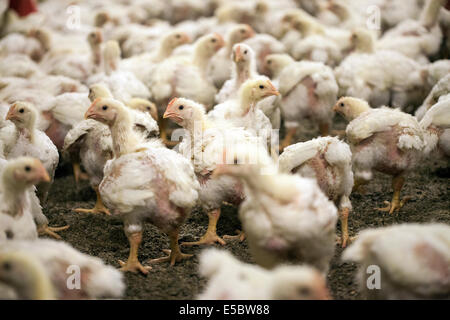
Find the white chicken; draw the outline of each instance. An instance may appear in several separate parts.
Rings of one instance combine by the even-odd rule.
[[[233,46],[232,55],[234,66],[231,79],[227,80],[219,92],[216,96],[216,100],[218,103],[222,103],[237,96],[241,87],[247,80],[252,79],[263,78],[257,73],[256,68],[255,53],[251,47],[243,43],[240,43]],[[277,96],[270,96],[257,103],[257,108],[261,109],[269,119],[274,129],[280,129],[281,116],[280,111],[276,102]]]
[[[356,188],[372,179],[372,169],[393,176],[392,187],[394,191],[391,203],[386,201],[387,207],[379,209],[391,213],[399,210],[410,197],[400,200],[400,192],[403,186],[407,172],[415,168],[425,156],[429,154],[437,146],[438,140],[444,129],[450,127],[450,101],[443,101],[433,106],[419,123],[416,118],[403,112],[385,107],[373,110],[365,100],[349,97],[342,97],[336,104],[333,109],[344,117],[349,123],[346,129],[346,135],[352,149]]]
[[[349,197],[353,187],[352,154],[349,145],[342,141],[334,137],[321,137],[306,142],[294,144],[284,149],[278,160],[280,171],[293,173],[301,176],[315,179],[321,189],[328,198],[334,202],[339,211],[339,216],[341,224],[341,243],[342,247],[346,246],[349,240],[348,229],[348,217],[352,210],[352,205]]]
[[[415,60],[424,63],[428,63],[428,59],[434,55],[439,51],[442,40],[442,32],[438,23],[439,14],[441,7],[447,0],[428,0],[424,7],[419,20],[404,20],[393,28],[385,32],[378,42],[376,47],[383,49],[398,51]]]
[[[246,234],[250,251],[256,263],[266,268],[270,269],[282,263],[304,263],[315,267],[325,274],[328,270],[330,261],[334,254],[335,242],[335,230],[337,219],[337,211],[335,206],[323,193],[313,179],[282,173],[277,173],[277,169],[265,150],[250,148],[238,148],[234,154],[237,165],[221,165],[214,172],[214,176],[228,175],[243,180],[245,199],[239,210],[239,216]]]
[[[227,121],[231,127],[242,127],[247,130],[251,131],[254,135],[263,136],[270,138],[272,126],[270,121],[261,110],[257,108],[257,104],[265,98],[279,95],[278,91],[270,81],[265,77],[259,77],[254,79],[250,79],[243,83],[240,88],[238,97],[225,101],[225,102],[215,106],[208,114],[208,118],[212,121]]]
[[[232,73],[232,62],[230,58],[232,51],[234,45],[254,36],[254,32],[252,28],[248,25],[242,24],[238,24],[229,31],[226,37],[225,46],[218,51],[211,59],[210,63],[208,67],[208,72],[214,84],[217,88],[221,88],[226,80],[229,79]]]
[[[206,287],[198,297],[199,300],[326,300],[330,298],[325,279],[322,274],[313,268],[306,266],[279,266],[270,271],[255,265],[247,264],[239,261],[228,252],[215,249],[209,249],[203,251],[200,257],[200,274],[208,279],[208,283]]]
[[[265,67],[270,71],[273,79],[278,83],[278,87],[282,98],[279,102],[287,131],[286,135],[281,145],[281,148],[288,146],[294,138],[300,121],[305,117],[310,119],[319,125],[320,133],[324,136],[329,134],[333,116],[332,108],[337,99],[338,87],[331,68],[321,63],[307,61],[295,62],[289,55],[280,55],[279,54],[266,56]]]
[[[178,147],[178,151],[191,161],[200,184],[199,201],[202,208],[208,215],[209,221],[208,228],[204,235],[197,241],[184,243],[181,245],[199,245],[217,242],[224,245],[225,241],[217,235],[216,228],[221,212],[221,206],[224,202],[237,206],[243,201],[243,192],[242,185],[238,180],[228,177],[213,178],[211,174],[216,167],[224,162],[223,154],[231,153],[237,145],[258,143],[259,140],[250,133],[240,128],[230,128],[225,124],[211,121],[207,117],[203,106],[193,101],[182,98],[174,98],[167,107],[164,117],[171,119],[181,126],[187,131]],[[238,237],[242,241],[244,236],[241,232]],[[224,236],[224,238],[235,238],[235,236]]]
[[[16,159],[8,161],[0,159],[1,180],[0,195],[1,200],[0,217],[0,242],[17,239],[32,240],[37,239],[38,235],[34,219],[43,216],[43,220],[47,220],[42,214],[39,201],[36,197],[33,186],[42,182],[48,182],[50,178],[47,172],[39,160],[27,157],[21,157]]]
[[[45,204],[48,195],[48,191],[53,181],[55,171],[59,161],[59,157],[58,150],[45,133],[36,128],[37,111],[32,105],[26,102],[18,101],[11,106],[5,119],[12,121],[15,126],[15,132],[13,136],[6,137],[3,133],[4,150],[5,158],[11,159],[23,156],[29,156],[39,159],[43,164],[50,176],[50,181],[37,185],[37,192],[41,202]],[[6,134],[10,134],[7,130]]]
[[[450,257],[450,228],[447,224],[406,224],[362,231],[355,242],[344,251],[342,258],[347,261],[352,261],[359,264],[357,279],[361,291],[367,299],[395,300],[400,299],[448,299],[450,292],[450,277],[449,273]],[[368,271],[370,266],[378,266],[380,281],[380,287],[369,289],[367,285],[371,280],[372,273]]]
[[[113,150],[111,133],[107,126],[97,121],[91,119],[87,119],[80,122],[71,129],[66,136],[64,141],[63,154],[70,159],[74,164],[74,176],[77,183],[80,175],[80,169],[79,164],[81,163],[87,172],[87,176],[92,187],[96,193],[97,200],[93,209],[85,209],[81,208],[75,209],[76,212],[89,213],[99,213],[110,214],[108,209],[104,205],[98,190],[98,186],[103,178],[103,170],[107,161],[113,157]],[[134,109],[129,110],[133,117],[135,131],[141,133],[146,137],[153,137],[158,135],[158,128],[156,122],[149,117],[152,111],[156,113],[156,107],[151,108],[151,103],[146,100],[136,98],[131,100]],[[89,97],[92,103],[98,98],[112,98],[111,94],[105,86],[99,84],[91,86]],[[145,111],[138,109],[144,105]]]
[[[84,254],[65,243],[47,239],[33,241],[19,240],[0,243],[0,282],[10,286],[15,290],[19,299],[93,299],[120,298],[125,290],[123,275],[113,267],[105,265],[101,259]],[[69,277],[75,272],[74,265],[80,269],[80,286],[72,288],[68,285],[70,281]]]
[[[130,113],[124,105],[119,101],[111,99],[99,99],[94,101],[86,114],[86,119],[94,119],[109,126],[112,137],[114,158],[107,163],[104,170],[104,177],[99,187],[100,195],[112,214],[120,216],[124,221],[126,234],[130,244],[130,253],[127,263],[120,261],[122,271],[141,272],[147,275],[149,267],[145,267],[138,261],[138,249],[142,239],[142,222],[148,220],[169,235],[171,251],[168,257],[152,260],[151,262],[169,261],[172,266],[176,262],[191,256],[181,253],[178,243],[179,227],[189,215],[198,198],[199,185],[190,161],[174,151],[165,148],[157,138],[146,142],[133,131],[133,123]],[[147,173],[142,175],[143,170]]]

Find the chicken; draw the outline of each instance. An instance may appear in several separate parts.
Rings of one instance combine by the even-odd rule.
[[[15,126],[15,133],[13,137],[8,137],[8,141],[4,150],[6,159],[11,159],[23,156],[29,156],[39,159],[43,164],[50,176],[50,181],[37,185],[37,193],[42,204],[45,203],[47,198],[48,192],[54,178],[55,171],[59,161],[59,155],[57,149],[46,134],[36,128],[37,111],[31,104],[19,101],[10,106],[6,119],[12,121]]]
[[[221,165],[214,171],[213,176],[227,175],[239,178],[243,181],[245,198],[239,210],[239,216],[246,234],[250,251],[256,263],[263,267],[270,269],[282,263],[307,264],[317,268],[326,275],[335,247],[335,228],[337,220],[337,210],[333,203],[327,199],[314,180],[284,173],[277,173],[277,168],[264,150],[246,147],[236,149],[234,161],[237,165]]]
[[[0,55],[5,57],[12,54],[23,54],[29,57],[34,61],[39,61],[45,53],[49,48],[47,42],[43,41],[37,36],[35,32],[30,32],[26,35],[19,33],[11,33],[6,36],[0,40]]]
[[[180,96],[200,102],[209,108],[213,105],[216,89],[212,82],[209,80],[207,71],[209,62],[211,58],[224,44],[223,38],[218,34],[208,34],[198,39],[194,45],[194,53],[190,56],[186,57],[182,56],[177,56],[169,58],[160,63],[154,71],[149,88],[151,88],[155,101],[158,107],[158,113],[162,115],[167,104],[173,97]],[[163,141],[167,141],[167,123],[164,119],[160,119],[159,124]]]
[[[227,80],[219,92],[216,96],[216,100],[218,103],[222,103],[238,95],[240,88],[245,81],[252,79],[263,78],[256,72],[255,61],[255,53],[247,44],[240,43],[233,46],[232,55],[234,66],[231,79]],[[281,118],[280,111],[276,102],[277,96],[271,96],[257,103],[257,108],[261,109],[269,119],[274,129],[279,129],[280,127]]]
[[[218,164],[222,164],[224,160],[221,156],[224,152],[229,154],[237,145],[258,143],[254,136],[241,128],[230,128],[220,122],[214,122],[208,119],[203,106],[193,101],[182,98],[174,98],[167,107],[164,117],[171,119],[181,126],[187,131],[177,150],[193,163],[195,172],[200,183],[199,202],[204,212],[208,214],[209,222],[207,232],[197,241],[184,243],[181,245],[199,245],[217,242],[224,245],[225,241],[217,235],[216,228],[221,212],[221,206],[224,201],[237,206],[243,201],[242,184],[234,178],[226,177],[212,178],[211,174]],[[238,237],[242,242],[245,236],[240,232]],[[224,238],[233,239],[237,236],[224,236]]]
[[[330,200],[334,202],[339,211],[339,216],[341,224],[341,246],[345,248],[349,240],[348,229],[348,217],[352,210],[352,205],[349,197],[353,187],[352,156],[350,148],[346,143],[341,141],[334,137],[321,137],[305,142],[292,145],[284,149],[278,160],[279,168],[281,172],[288,172],[297,174],[301,176],[315,179],[323,192]]]
[[[267,34],[256,34],[256,35],[244,41],[243,43],[251,47],[255,51],[256,65],[258,72],[264,74],[264,61],[267,55],[272,54],[280,54],[286,52],[286,48],[283,43],[282,43],[273,37]]]
[[[14,288],[19,299],[93,299],[120,298],[125,290],[123,275],[113,267],[105,265],[99,258],[90,256],[82,253],[65,243],[46,239],[32,241],[22,240],[10,241],[0,244],[0,283],[4,283]],[[67,284],[71,284],[70,277],[76,271],[75,266],[79,268],[80,274],[79,288],[72,288]]]
[[[344,59],[334,72],[339,88],[339,96],[354,96],[365,100],[375,107],[389,104],[394,107],[403,108],[411,104],[420,104],[428,93],[427,74],[419,63],[398,52],[390,50],[376,50],[373,37],[369,32],[359,29],[352,33],[350,38],[355,51]]]
[[[74,46],[69,48],[59,49],[54,49],[50,51],[45,55],[40,63],[40,67],[47,73],[53,75],[63,75],[80,81],[85,82],[91,74],[100,70],[101,64],[101,45],[103,38],[102,34],[100,30],[95,30],[90,32],[87,37],[90,48],[90,50],[86,51],[79,49]],[[43,33],[46,31],[40,30],[35,32],[39,32]]]
[[[217,88],[221,88],[226,80],[230,78],[232,70],[232,62],[230,58],[232,51],[234,45],[254,36],[254,32],[252,28],[248,25],[242,24],[238,24],[229,31],[227,35],[225,43],[226,45],[217,52],[211,59],[208,69],[208,73],[212,79],[213,83]]]
[[[449,272],[450,258],[450,226],[443,224],[415,224],[411,223],[375,229],[370,229],[362,231],[357,241],[344,251],[342,258],[347,261],[352,261],[359,264],[357,279],[361,292],[369,299],[395,300],[400,299],[448,299],[450,292],[450,276]],[[379,275],[380,287],[368,288],[369,283],[376,285],[374,281],[374,275]],[[378,266],[378,274],[373,273],[369,271],[370,266]]]
[[[149,83],[151,75],[156,63],[160,63],[171,56],[172,52],[179,46],[190,42],[190,39],[187,33],[180,31],[172,31],[162,37],[159,43],[158,47],[156,51],[133,56],[122,60],[120,64],[121,69],[131,72],[140,80],[145,84]]]
[[[294,138],[299,125],[299,121],[306,117],[319,124],[320,133],[324,136],[328,135],[331,127],[333,116],[332,107],[337,100],[338,87],[331,68],[321,63],[305,61],[297,62],[287,55],[270,55],[266,57],[265,65],[277,83],[282,97],[280,102],[282,112],[287,130],[286,136],[282,142],[281,148],[288,146]]]
[[[263,77],[259,77],[255,79],[250,79],[243,83],[239,91],[239,97],[234,98],[215,106],[208,114],[208,118],[212,121],[219,121],[223,120],[229,123],[230,127],[242,127],[247,130],[251,131],[254,135],[263,136],[270,138],[272,127],[269,120],[260,109],[257,108],[257,105],[262,99],[273,96],[278,96],[279,92],[267,78]]]
[[[409,19],[403,21],[393,28],[384,33],[383,37],[379,41],[377,46],[383,49],[394,50],[400,52],[413,59],[424,63],[428,63],[428,58],[433,56],[439,51],[442,40],[442,32],[438,23],[438,19],[441,6],[447,1],[445,0],[427,0],[420,17],[420,20],[413,20]]]
[[[54,237],[60,239],[60,236],[55,233],[66,229],[69,227],[56,228],[48,226],[48,220],[42,212],[39,201],[35,193],[34,185],[43,182],[47,182],[51,179],[40,161],[36,159],[27,157],[20,157],[9,161],[0,159],[0,165],[2,178],[0,190],[0,194],[2,206],[0,210],[0,241],[18,239],[33,240],[37,238],[38,234],[46,234]],[[38,230],[36,230],[36,222],[38,226]]]
[[[121,70],[120,65],[120,57],[121,55],[120,48],[117,42],[111,40],[106,42],[103,53],[104,59],[104,72],[90,76],[87,82],[88,85],[92,85],[100,82],[105,84],[111,92],[114,98],[126,103],[132,98],[142,98],[147,99],[151,98],[151,93],[147,87],[132,73],[128,71]]]
[[[199,300],[325,300],[329,299],[329,294],[324,277],[316,270],[308,266],[279,266],[270,271],[257,266],[244,263],[239,261],[228,252],[215,249],[209,249],[203,251],[200,257],[200,274],[208,279],[208,283],[206,287],[198,297]]]
[[[387,207],[378,210],[386,211],[391,214],[400,209],[409,198],[400,199],[400,192],[405,181],[405,175],[419,164],[423,158],[431,152],[437,145],[438,140],[444,129],[448,127],[450,123],[449,117],[450,103],[445,101],[437,104],[427,112],[420,123],[411,115],[385,107],[378,109],[372,109],[366,101],[351,97],[344,97],[338,100],[333,110],[342,115],[349,123],[346,129],[346,136],[352,150],[353,158],[353,165],[355,176],[355,187],[369,182],[373,176],[372,169],[393,176],[392,187],[394,191],[391,203],[386,201]]]
[[[110,99],[99,99],[94,101],[86,113],[86,119],[93,119],[106,124],[111,130],[114,158],[107,163],[104,170],[104,177],[99,187],[101,197],[113,215],[119,215],[124,221],[125,231],[130,243],[130,254],[127,262],[119,261],[123,271],[140,272],[147,274],[149,267],[145,267],[138,261],[138,249],[142,239],[142,223],[147,220],[169,235],[171,251],[168,257],[152,260],[151,262],[169,261],[172,265],[181,260],[192,256],[181,253],[178,244],[179,228],[189,215],[198,198],[199,185],[191,163],[181,155],[162,146],[161,142],[155,138],[146,142],[133,131],[133,123],[130,113],[123,104],[116,100]]]
[[[438,102],[446,100],[449,101],[450,99],[450,75],[448,75],[441,79],[433,88],[425,100],[420,108],[416,111],[415,116],[420,120],[424,117],[425,113],[435,104]],[[441,156],[443,155],[449,158],[450,156],[450,129],[445,129],[443,133],[440,135],[438,145],[438,151]]]
[[[93,209],[85,209],[81,208],[75,209],[76,212],[89,213],[103,213],[109,215],[109,211],[104,205],[99,192],[98,187],[103,177],[103,170],[107,161],[113,157],[113,150],[111,134],[107,126],[97,121],[91,119],[87,119],[80,122],[69,131],[64,141],[63,154],[74,163],[74,176],[77,183],[77,178],[80,174],[80,161],[87,172],[87,176],[93,189],[96,193],[97,200]],[[150,118],[148,114],[152,112],[152,106],[154,107],[153,112],[157,108],[148,101],[143,99],[136,98],[131,100],[133,108],[130,111],[133,116],[135,131],[140,133],[147,137],[158,136],[158,128],[156,122]],[[108,89],[100,84],[91,87],[89,98],[92,102],[99,98],[111,98],[111,94]],[[150,112],[146,109],[150,107]]]

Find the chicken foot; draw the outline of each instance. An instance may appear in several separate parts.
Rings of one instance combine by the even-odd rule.
[[[288,127],[287,132],[281,144],[280,149],[280,153],[285,148],[290,145],[291,145],[292,141],[295,136],[297,129],[297,127],[292,127],[294,128],[289,128]]]
[[[405,181],[404,177],[400,175],[398,175],[393,178],[392,183],[392,187],[394,191],[393,194],[392,200],[391,202],[387,201],[383,201],[387,206],[383,208],[377,208],[377,210],[385,212],[389,212],[389,214],[393,214],[395,210],[396,211],[398,212],[411,197],[407,196],[400,200],[400,193]]]
[[[243,242],[246,238],[245,232],[240,230],[236,230],[236,235],[233,236],[229,235],[224,235],[223,238],[229,240],[240,240],[238,241]]]
[[[338,244],[340,244],[344,249],[347,245],[347,244],[355,240],[357,238],[355,237],[349,237],[348,230],[348,224],[349,208],[344,208],[339,210],[339,215],[341,226],[341,237],[337,240]]]
[[[96,198],[97,196],[96,202],[94,208],[90,209],[77,208],[73,211],[80,213],[85,213],[100,214],[102,213],[107,215],[111,215],[110,211],[104,206],[101,196],[99,192],[98,187],[95,187],[94,189],[96,193]]]
[[[127,235],[130,246],[130,251],[128,259],[126,263],[121,260],[118,261],[121,267],[119,270],[126,272],[131,272],[135,273],[140,272],[147,275],[150,269],[151,271],[151,266],[143,266],[139,261],[138,257],[138,253],[139,247],[142,241],[142,232],[135,232]]]
[[[46,224],[38,226],[37,230],[39,235],[47,235],[54,238],[59,240],[62,239],[61,236],[56,233],[57,232],[66,230],[71,226],[55,227],[50,227]]]
[[[169,235],[170,243],[170,250],[165,249],[162,251],[169,255],[168,256],[149,260],[149,263],[151,263],[170,262],[170,266],[174,266],[176,262],[179,262],[185,259],[191,258],[194,255],[190,254],[185,254],[181,252],[180,247],[178,244],[178,239],[179,231],[178,229],[174,231],[173,231],[168,234]]]
[[[88,173],[83,172],[81,169],[80,163],[79,163],[73,162],[75,163],[72,163],[73,168],[73,172],[76,184],[78,185],[81,180],[88,180],[89,178],[90,177],[86,174]]]
[[[208,213],[208,215],[209,221],[207,230],[203,236],[197,241],[191,242],[184,242],[180,245],[184,246],[188,246],[208,244],[212,244],[216,242],[217,242],[222,245],[225,245],[226,243],[223,239],[218,236],[216,232],[217,223],[220,217],[221,211],[221,209],[219,208]]]

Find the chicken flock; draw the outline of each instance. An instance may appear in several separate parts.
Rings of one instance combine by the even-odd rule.
[[[392,177],[392,198],[379,211],[398,216],[407,210],[410,197],[400,194],[409,174],[430,157],[449,161],[450,149],[450,3],[445,0],[412,0],[408,4],[395,0],[283,0],[279,1],[259,0],[94,0],[37,1],[38,11],[22,16],[2,5],[0,51],[0,299],[91,299],[124,297],[126,286],[123,271],[152,275],[151,264],[168,262],[168,268],[193,256],[182,251],[190,246],[225,245],[230,241],[246,241],[255,264],[243,263],[226,250],[210,248],[201,252],[198,273],[209,281],[198,299],[331,299],[326,277],[337,245],[346,248],[340,258],[357,263],[360,291],[366,298],[387,299],[450,298],[450,226],[443,223],[410,223],[366,229],[357,234],[349,234],[353,211],[351,193],[362,193],[377,171]],[[63,240],[69,225],[54,225],[46,218],[47,201],[58,165],[71,163],[75,185],[86,179],[97,196],[94,208],[72,208],[80,214],[112,215],[122,220],[130,254],[113,267],[72,247]],[[138,257],[145,223],[152,224],[168,237],[169,245],[165,255],[142,263]],[[180,233],[191,213],[207,215],[207,230],[194,241],[179,243]],[[236,208],[243,229],[236,235],[218,235],[222,204]],[[381,290],[368,290],[368,266],[379,266],[382,277]],[[67,287],[67,269],[72,266],[80,268],[81,285],[77,291]],[[378,8],[379,20],[375,27],[366,12],[369,6]],[[335,113],[347,122],[345,131],[336,129]],[[315,135],[310,141],[300,141],[299,134],[308,130]],[[383,186],[387,198],[389,186]]]

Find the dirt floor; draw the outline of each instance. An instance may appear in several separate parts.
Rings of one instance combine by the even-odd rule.
[[[450,173],[448,162],[440,160],[429,160],[409,175],[402,193],[413,197],[396,216],[378,212],[375,208],[384,206],[383,201],[390,200],[392,194],[390,177],[378,173],[366,189],[366,195],[353,194],[351,198],[354,210],[349,220],[350,236],[366,228],[379,227],[408,222],[426,223],[431,222],[442,222],[450,224]],[[67,165],[58,169],[57,176],[44,211],[53,226],[70,225],[69,230],[61,232],[63,239],[81,251],[101,258],[108,264],[118,267],[118,260],[127,258],[129,249],[127,240],[124,234],[121,221],[114,217],[75,213],[71,209],[79,207],[88,208],[94,206],[95,194],[86,182],[76,189],[70,169]],[[182,262],[172,267],[167,264],[154,265],[147,277],[139,274],[126,274],[127,289],[125,299],[194,299],[204,286],[206,281],[197,274],[198,264],[197,256],[203,248],[191,247],[183,249],[187,253],[194,253],[194,258]],[[358,299],[359,295],[354,278],[356,268],[354,264],[340,262],[342,249],[337,246],[335,256],[332,261],[328,279],[332,294],[335,299]],[[149,259],[163,256],[161,249],[168,248],[168,238],[152,225],[146,224],[139,259],[143,262]],[[206,215],[195,210],[181,231],[180,241],[193,241],[203,234],[207,225]],[[224,205],[218,228],[218,235],[233,234],[240,226],[236,209]],[[245,242],[229,241],[224,247],[243,261],[253,262]],[[301,135],[303,141],[311,138],[312,134]],[[337,127],[343,128],[343,124],[339,123]]]

